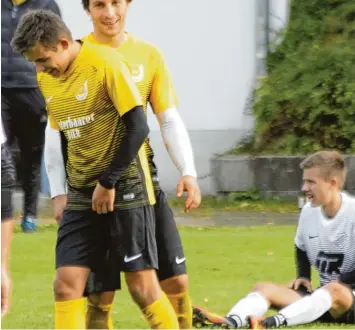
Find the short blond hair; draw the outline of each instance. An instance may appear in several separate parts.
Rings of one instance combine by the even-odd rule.
[[[309,156],[301,162],[300,166],[302,170],[316,167],[320,168],[323,175],[327,180],[334,176],[338,176],[339,180],[340,188],[344,186],[346,178],[346,168],[344,158],[338,151],[324,150],[325,151],[320,151],[313,154]]]

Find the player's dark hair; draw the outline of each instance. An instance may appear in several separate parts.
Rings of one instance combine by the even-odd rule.
[[[11,46],[14,52],[21,54],[30,50],[39,42],[46,47],[55,49],[61,37],[65,37],[72,41],[72,34],[61,18],[50,10],[38,9],[36,10],[31,10],[24,14],[19,23],[14,34],[14,36],[11,42]]]
[[[89,9],[90,1],[91,0],[82,0],[82,5],[85,10],[88,10]],[[132,0],[125,0],[128,2],[132,2]]]
[[[340,179],[340,183],[341,189],[345,183],[346,175],[346,170],[344,158],[338,151],[324,150],[325,151],[320,151],[313,154],[309,156],[301,162],[300,166],[302,170],[316,167],[320,168],[322,173],[327,180],[334,176],[338,176]]]

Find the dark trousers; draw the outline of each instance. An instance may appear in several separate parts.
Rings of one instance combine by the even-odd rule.
[[[42,156],[44,145],[45,130],[47,119],[44,100],[38,88],[5,88],[1,87],[1,111],[4,128],[7,138],[7,143],[11,148],[16,138],[20,153],[20,166],[18,173],[21,179],[24,192],[24,208],[23,212],[24,216],[37,216],[37,211],[38,195],[40,188],[40,173]]]

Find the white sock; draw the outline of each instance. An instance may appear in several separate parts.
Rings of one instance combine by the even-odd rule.
[[[263,316],[267,312],[270,305],[268,301],[264,296],[257,292],[252,292],[242,299],[235,305],[232,308],[226,316],[232,318],[236,322],[238,327],[246,326],[248,323],[248,316]]]
[[[288,326],[304,324],[312,322],[316,320],[324,314],[331,308],[332,302],[332,297],[328,290],[320,288],[310,295],[302,298],[294,303],[279,311],[279,315],[280,314],[285,317]]]

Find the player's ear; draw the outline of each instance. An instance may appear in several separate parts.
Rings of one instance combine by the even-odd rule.
[[[339,188],[340,186],[339,178],[337,176],[333,176],[332,178],[331,176],[330,183],[333,188]]]
[[[59,44],[60,44],[63,50],[67,50],[69,47],[69,41],[67,39],[63,38],[59,40]]]

